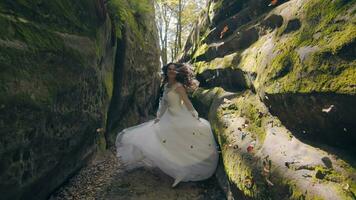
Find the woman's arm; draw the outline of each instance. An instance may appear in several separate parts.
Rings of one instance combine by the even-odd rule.
[[[166,92],[164,91],[163,90],[163,94],[161,98],[160,96],[159,102],[159,106],[157,110],[156,115],[155,123],[157,123],[163,115],[167,109],[168,107],[164,94]],[[166,89],[166,85],[164,85],[164,90],[167,90]]]
[[[196,111],[188,97],[185,89],[180,83],[175,90],[177,91],[177,92],[181,97],[187,108],[192,114],[195,118],[199,119],[197,111]]]
[[[167,107],[167,103],[163,95],[160,99],[159,104],[159,106],[156,114],[156,118],[160,119],[164,113],[167,109],[168,105]]]

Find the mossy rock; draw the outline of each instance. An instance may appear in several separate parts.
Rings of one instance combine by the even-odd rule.
[[[98,18],[96,14],[99,6],[99,1],[89,0],[91,1],[83,0],[79,0],[74,2],[69,0],[52,1],[32,0],[5,0],[0,3],[0,13],[4,16],[39,26],[45,27],[43,30],[49,29],[62,32],[66,32],[80,34],[88,36],[95,37],[96,31],[98,30],[95,28],[105,20]]]
[[[197,62],[193,64],[195,72],[198,74],[202,73],[207,70],[219,69],[230,68],[236,68],[239,60],[239,54],[237,53],[232,53],[234,54],[227,55],[222,58],[216,58],[213,60],[209,62],[201,61],[202,62]]]
[[[294,137],[292,132],[284,127],[278,119],[270,114],[266,106],[260,101],[259,97],[249,91],[238,93],[225,92],[221,89],[214,88],[211,92],[204,90],[197,92],[195,101],[204,100],[204,93],[209,102],[213,99],[211,106],[205,109],[209,109],[209,120],[216,135],[222,152],[223,162],[226,173],[230,181],[230,187],[234,198],[257,199],[335,199],[353,199],[355,193],[354,160],[342,159],[326,150],[322,150],[306,144]],[[219,89],[219,93],[213,92]],[[211,103],[202,103],[208,105]]]
[[[153,1],[149,0],[142,1],[140,0],[131,1],[121,0],[112,0],[111,5],[113,10],[110,12],[120,13],[116,18],[116,27],[121,28],[118,43],[118,50],[116,55],[116,59],[114,76],[116,81],[114,83],[114,90],[111,103],[109,108],[107,130],[106,136],[109,146],[114,145],[117,134],[122,130],[127,127],[135,125],[149,119],[150,115],[154,115],[156,107],[154,102],[157,102],[157,100],[160,84],[160,67],[159,56],[158,35],[154,19],[154,12]]]
[[[356,94],[355,69],[356,64],[355,59],[355,55],[352,50],[355,46],[356,27],[354,23],[356,19],[350,13],[354,4],[350,1],[323,1],[313,0],[305,3],[298,17],[301,19],[301,27],[298,31],[285,35],[283,39],[278,40],[278,36],[274,36],[276,44],[274,50],[277,55],[272,60],[268,68],[260,73],[259,84],[263,90],[269,93],[275,93],[298,92],[304,93],[313,92],[332,92],[342,94]],[[308,52],[308,49],[315,49]]]
[[[0,154],[2,158],[0,162],[0,190],[2,194],[2,199],[43,199],[77,170],[84,165],[97,150],[99,144],[103,143],[102,138],[96,131],[98,128],[105,127],[107,110],[113,88],[114,55],[116,47],[112,40],[110,19],[96,14],[101,1],[81,1],[73,2],[64,0],[58,1],[28,1],[1,1],[0,6],[0,24],[2,28],[0,36],[0,123],[2,127],[0,137]]]
[[[248,73],[256,73],[253,85],[257,90],[269,93],[280,93],[297,92],[302,93],[323,92],[356,95],[355,60],[355,39],[356,31],[353,1],[312,0],[299,2],[289,1],[268,13],[266,19],[262,15],[255,20],[242,25],[234,30],[235,34],[221,43],[208,44],[201,40],[192,60],[197,73],[201,73],[205,70],[220,68],[239,68]],[[234,45],[230,45],[234,39],[238,41],[244,31],[258,30],[259,37],[257,41],[240,49]],[[275,30],[264,30],[264,23],[258,23],[263,19],[268,22],[271,16],[276,16],[283,19],[283,25],[279,23]],[[285,33],[286,29],[292,20],[299,22],[298,29]],[[236,55],[234,62],[230,62],[230,55]]]

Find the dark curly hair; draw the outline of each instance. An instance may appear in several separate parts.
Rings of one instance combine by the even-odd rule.
[[[168,69],[168,66],[173,65],[176,67],[177,74],[176,77],[176,81],[180,82],[188,91],[192,91],[196,89],[198,87],[199,83],[195,78],[195,76],[191,66],[189,64],[185,63],[175,63],[171,62],[163,66],[162,70],[163,72],[164,79],[163,80],[163,85],[168,82],[168,77],[167,73]]]

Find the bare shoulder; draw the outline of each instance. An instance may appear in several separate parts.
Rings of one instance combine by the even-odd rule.
[[[184,88],[183,84],[179,82],[176,83],[178,89],[178,87],[183,87]]]
[[[179,92],[185,93],[186,91],[184,86],[182,85],[184,84],[178,83],[177,84],[177,85],[175,89],[178,93]]]

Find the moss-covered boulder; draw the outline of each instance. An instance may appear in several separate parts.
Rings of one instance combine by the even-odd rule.
[[[354,163],[350,157],[341,159],[338,155],[333,153],[331,148],[322,150],[304,143],[295,137],[291,131],[284,127],[280,120],[272,115],[257,95],[248,90],[244,92],[236,93],[226,92],[221,88],[214,88],[209,90],[199,89],[192,95],[197,108],[202,114],[206,114],[211,123],[221,149],[224,168],[228,178],[230,191],[234,199],[353,199],[356,192],[356,187]],[[208,114],[202,110],[209,110]]]
[[[0,1],[0,22],[1,26],[0,43],[0,122],[1,126],[0,141],[0,190],[2,194],[1,199],[43,199],[84,163],[95,150],[98,135],[95,130],[105,125],[107,108],[112,91],[112,77],[115,45],[111,40],[111,23],[105,12],[103,16],[97,15],[101,6],[100,1],[80,1],[76,2],[61,0],[63,1]]]
[[[356,63],[355,42],[356,36],[355,13],[355,1],[318,1],[314,0],[299,3],[291,1],[276,8],[273,13],[281,15],[285,23],[279,28],[265,35],[249,49],[243,51],[240,66],[244,70],[257,75],[253,82],[256,89],[261,92],[261,96],[266,96],[264,100],[270,107],[271,111],[276,115],[291,129],[295,130],[295,134],[302,139],[323,143],[354,152],[356,151],[354,143],[356,127],[353,117],[356,113],[356,109],[352,104],[356,99]],[[300,21],[300,28],[290,32],[291,23],[296,20]]]
[[[185,50],[181,55],[181,61],[191,62],[202,87],[195,94],[194,103],[203,115],[209,116],[221,145],[227,177],[236,185],[235,198],[276,199],[301,198],[342,199],[355,198],[355,179],[352,175],[355,164],[353,156],[356,152],[355,139],[356,124],[354,118],[356,114],[356,89],[355,16],[356,2],[348,0],[336,0],[242,1],[212,0],[200,21],[193,31],[200,34],[191,34]],[[266,179],[260,172],[270,160],[277,170],[267,170],[275,180]],[[246,152],[246,146],[250,142],[258,150],[254,153]],[[241,140],[242,131],[246,142],[235,142]],[[226,103],[219,96],[222,91]],[[278,124],[277,128],[269,123]],[[216,87],[222,87],[226,93]]]
[[[46,199],[50,193],[84,165],[104,142],[102,131],[107,125],[108,115],[144,115],[148,112],[151,96],[156,94],[159,70],[156,45],[158,40],[154,35],[144,38],[155,26],[141,16],[143,7],[152,7],[150,2],[132,1],[128,4],[120,4],[120,9],[112,13],[111,1],[95,0],[80,0],[76,1],[64,0],[43,1],[39,0],[5,0],[0,2],[0,153],[0,185],[1,199]],[[141,107],[129,111],[125,100],[117,97],[133,93],[142,98]],[[125,110],[109,112],[110,99],[114,99],[110,107],[114,107],[121,103],[126,106]],[[142,52],[152,51],[152,56],[148,55]],[[123,28],[124,22],[130,23]],[[136,118],[130,122],[137,122]],[[137,27],[133,27],[134,22]]]
[[[208,12],[214,14],[206,15],[204,21],[211,22],[205,27],[196,27],[202,36],[183,55],[182,60],[193,62],[197,75],[205,88],[220,86],[230,91],[236,91],[242,88],[250,88],[255,90],[276,116],[301,139],[311,142],[333,146],[352,152],[356,151],[354,143],[356,127],[353,117],[356,113],[356,109],[351,102],[356,102],[356,63],[355,42],[356,32],[355,1],[335,0],[337,1],[305,0],[276,1],[276,4],[266,1],[253,0],[246,2],[235,2],[238,6],[227,1],[211,1]],[[229,75],[216,76],[216,71],[227,71]],[[220,14],[219,10],[229,10],[225,17]],[[244,77],[245,81],[237,81]]]

